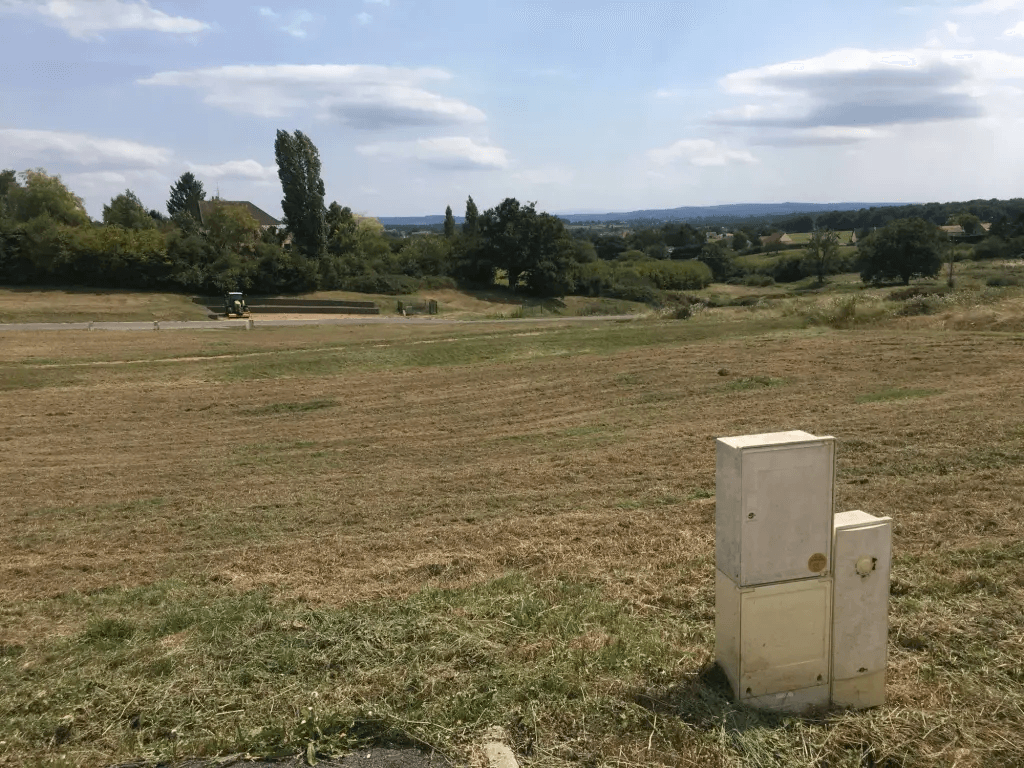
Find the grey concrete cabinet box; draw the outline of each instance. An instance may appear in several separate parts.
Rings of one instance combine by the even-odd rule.
[[[864,708],[883,705],[885,701],[885,676],[887,660],[888,610],[889,599],[892,522],[888,517],[876,517],[859,510],[836,514],[834,518],[833,572],[834,586],[832,702],[839,706]]]
[[[716,568],[740,587],[803,579],[821,578],[829,573],[831,560],[835,441],[831,436],[817,437],[801,430],[748,436],[720,438],[716,442],[717,458],[716,483]]]

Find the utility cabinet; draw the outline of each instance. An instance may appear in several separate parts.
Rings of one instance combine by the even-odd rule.
[[[833,437],[817,437],[801,430],[717,439],[716,444],[716,568],[740,587],[819,577],[828,574],[831,558],[835,441]]]
[[[876,517],[859,510],[835,514],[833,529],[833,568],[835,613],[833,617],[832,640],[832,702],[839,706],[866,708],[884,704],[885,698],[892,522],[890,517]]]
[[[831,611],[832,585],[830,577],[751,587],[740,587],[720,571],[716,571],[716,658],[726,675],[737,699],[752,706],[788,711],[799,711],[810,707],[825,706],[829,703]]]

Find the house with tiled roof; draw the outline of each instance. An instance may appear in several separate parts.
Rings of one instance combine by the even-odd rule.
[[[760,241],[762,246],[777,244],[781,244],[785,245],[792,244],[793,242],[789,235],[783,232],[776,232],[769,235],[761,236]]]
[[[263,229],[282,226],[283,223],[248,201],[229,201],[216,198],[208,201],[199,201],[199,221],[201,226],[205,226],[205,220],[216,206],[234,206],[243,208]]]

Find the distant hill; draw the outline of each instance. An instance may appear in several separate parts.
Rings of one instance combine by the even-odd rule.
[[[904,205],[904,203],[854,202],[827,203],[823,204],[813,203],[783,202],[761,204],[749,203],[707,206],[689,206],[667,209],[651,209],[626,212],[594,213],[558,213],[559,218],[571,223],[643,220],[648,221],[699,221],[713,219],[742,219],[750,217],[772,217],[803,213],[820,213],[834,211],[858,210],[866,208]],[[433,226],[444,223],[443,214],[417,217],[378,217],[383,226]],[[463,217],[456,216],[456,223],[463,223]]]
[[[708,206],[687,206],[669,209],[652,209],[627,212],[598,214],[558,214],[560,218],[572,222],[586,222],[627,221],[636,219],[670,221],[689,221],[707,219],[737,219],[766,216],[770,217],[804,213],[818,213],[834,211],[859,210],[865,208],[903,205],[904,203],[845,202],[820,204],[810,203],[786,202],[762,204],[749,203]]]

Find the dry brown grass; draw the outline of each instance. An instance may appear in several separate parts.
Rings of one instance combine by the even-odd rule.
[[[188,297],[179,294],[101,289],[66,289],[0,288],[0,323],[43,322],[130,321],[161,320],[206,320],[208,313],[206,309],[190,301]]]
[[[652,322],[545,328],[283,328],[251,333],[29,334],[6,338],[0,353],[0,446],[0,648],[21,649],[0,661],[12,698],[0,700],[9,717],[33,711],[26,692],[61,663],[63,644],[98,635],[88,595],[182,582],[212,601],[265,586],[276,604],[333,612],[418,599],[424,588],[472,592],[512,572],[526,584],[581,583],[662,638],[667,669],[621,668],[583,691],[584,722],[559,705],[515,726],[527,764],[789,765],[803,752],[805,765],[987,766],[1024,764],[1021,539],[1024,528],[1024,386],[1021,336],[913,329],[836,332],[818,329],[707,340],[692,338],[701,325]],[[890,702],[883,710],[816,721],[755,720],[729,709],[700,715],[693,701],[709,701],[700,672],[712,649],[714,436],[800,428],[840,439],[837,507],[893,516],[895,523]],[[72,744],[29,734],[0,731],[0,763],[72,754],[71,761],[96,765],[114,755],[164,754],[134,744],[128,725],[104,722]],[[563,647],[556,636],[541,634],[500,654],[522,670]],[[614,631],[594,624],[564,642],[565,653],[582,657],[613,644]],[[385,711],[404,683],[399,670],[392,682],[377,677],[375,707]],[[185,641],[174,631],[160,642],[173,655]],[[438,740],[456,726],[453,715],[431,732]],[[924,394],[903,400],[885,394],[902,389]],[[217,729],[213,713],[194,728]],[[186,695],[173,684],[163,701]],[[488,723],[458,725],[469,735]]]

